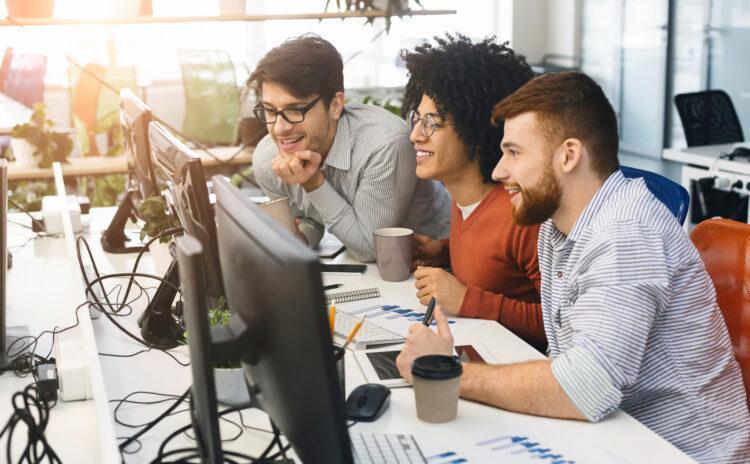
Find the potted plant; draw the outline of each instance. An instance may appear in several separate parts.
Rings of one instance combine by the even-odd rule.
[[[245,0],[218,0],[220,15],[224,16],[239,15],[245,15]]]
[[[217,401],[230,406],[236,406],[248,403],[250,399],[246,381],[244,376],[244,372],[239,361],[214,365],[214,375]],[[209,309],[208,314],[209,326],[228,325],[230,318],[230,313],[224,297],[220,297],[216,308]]]
[[[250,399],[246,381],[244,376],[244,372],[239,361],[217,364],[213,366],[217,401],[230,406],[236,406],[248,403]],[[210,327],[228,325],[231,315],[227,306],[225,298],[222,296],[215,307],[208,310],[208,321]],[[186,330],[184,338],[187,343],[189,343],[189,334]]]
[[[383,11],[386,24],[386,32],[390,32],[391,18],[393,15],[402,16],[410,11],[409,0],[344,0],[344,11],[352,11],[363,12],[376,10]],[[336,0],[336,8],[341,11],[341,0]],[[331,0],[326,0],[324,11],[328,10]],[[367,23],[373,23],[374,18],[367,18]],[[422,6],[421,0],[414,0],[417,5]]]
[[[17,164],[23,166],[38,166],[44,168],[50,168],[53,162],[66,162],[74,144],[68,135],[54,131],[52,121],[46,117],[44,103],[35,103],[30,122],[17,125],[11,131],[11,148]]]
[[[140,232],[140,238],[143,242],[147,237],[154,238],[180,227],[179,223],[172,215],[168,214],[165,201],[161,196],[156,195],[143,200],[138,208],[138,215],[144,222]],[[173,259],[172,255],[169,248],[169,243],[172,239],[172,235],[163,235],[155,242],[148,246],[151,254],[157,274],[164,275]]]

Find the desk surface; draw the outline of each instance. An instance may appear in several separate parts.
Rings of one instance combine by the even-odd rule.
[[[69,157],[69,163],[62,164],[63,175],[72,177],[79,176],[127,173],[127,161],[125,155],[112,157]],[[234,157],[240,147],[214,147],[209,149],[210,155],[201,150],[193,150],[200,157],[205,167],[217,166],[226,160],[228,165],[242,165],[251,163],[254,147],[246,147]],[[53,179],[52,168],[47,169],[36,167],[27,167],[19,166],[14,163],[8,163],[8,177],[10,181],[20,180]]]
[[[692,462],[689,458],[627,414],[618,412],[598,424],[527,416],[461,400],[457,419],[449,424],[437,425],[420,422],[416,417],[412,390],[408,388],[394,389],[389,410],[377,422],[352,426],[353,432],[409,433],[414,435],[426,456],[451,450],[468,458],[477,457],[476,442],[498,436],[525,433],[577,453],[576,462]],[[60,274],[68,271],[63,243],[58,239],[37,239],[15,252],[13,269],[9,275],[9,291],[13,310],[34,308],[33,314],[28,314],[33,333],[72,321],[72,308],[82,300],[80,285],[64,290],[70,279]],[[98,398],[97,402],[119,399],[137,390],[179,395],[189,387],[191,380],[190,368],[181,366],[162,352],[150,351],[131,358],[99,357],[107,398]],[[101,456],[108,451],[80,445],[98,436],[97,423],[113,419],[97,413],[92,401],[59,404],[52,410],[47,437],[65,462],[110,462]],[[502,363],[542,358],[540,354],[494,321],[461,320],[454,327],[456,341],[460,343],[480,342]],[[419,309],[412,280],[400,283],[381,282],[374,266],[370,264],[364,276],[324,275],[325,283],[343,283],[342,291],[378,286],[383,298],[337,305],[342,312],[378,303],[392,303]],[[99,231],[105,228],[114,208],[93,209],[88,236],[101,273],[132,269],[135,255],[113,255],[104,253],[99,246]],[[92,321],[96,347],[99,353],[127,354],[139,351],[142,347],[116,330],[105,317]],[[150,462],[165,436],[189,421],[187,413],[180,413],[166,419],[143,437],[141,451],[126,457],[126,462]],[[270,437],[262,431],[246,429],[239,439],[224,445],[229,449],[250,453],[263,449]],[[145,423],[157,416],[168,405],[160,404],[151,406],[122,406],[119,419],[131,423]],[[28,382],[6,374],[0,378],[0,419],[9,414],[10,394]],[[346,362],[346,390],[350,390],[366,381],[352,353],[348,351]],[[145,305],[145,299],[133,303],[134,313],[118,320],[130,330],[137,330],[137,317]],[[243,412],[244,423],[267,429],[267,415],[257,411]],[[136,429],[115,425],[116,436],[131,436]],[[174,441],[173,446],[195,446],[193,442],[183,434]],[[18,290],[34,288],[40,281],[51,284],[43,292]],[[182,361],[188,361],[186,346],[172,351]],[[228,437],[237,430],[231,424],[222,422],[222,430]],[[153,272],[152,263],[147,258],[141,267],[144,272]],[[352,262],[351,258],[344,254],[336,258],[335,262]],[[11,237],[22,234],[12,225]],[[27,234],[15,242],[25,241]]]
[[[713,170],[717,170],[740,173],[741,174],[750,174],[750,160],[744,160],[732,161],[718,158],[725,153],[731,153],[735,147],[741,146],[750,148],[750,143],[739,143],[735,144],[725,144],[694,147],[672,148],[663,149],[663,158],[667,160],[703,167]]]
[[[24,123],[29,121],[32,113],[32,110],[21,103],[13,99],[2,93],[0,93],[0,135],[5,134],[9,134],[15,125]]]

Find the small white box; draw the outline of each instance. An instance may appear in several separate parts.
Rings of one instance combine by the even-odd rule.
[[[57,196],[45,196],[42,200],[42,211],[46,232],[52,234],[64,233],[62,217],[62,204]],[[75,196],[67,196],[67,208],[69,212],[73,231],[75,233],[81,231],[81,214],[80,207]]]

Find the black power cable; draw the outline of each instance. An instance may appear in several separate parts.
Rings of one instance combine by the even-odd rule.
[[[34,464],[46,462],[54,464],[61,464],[62,462],[48,442],[44,434],[49,420],[50,406],[39,394],[36,384],[29,384],[23,391],[17,392],[12,396],[13,414],[0,432],[0,439],[7,434],[6,451],[6,457],[5,462],[9,463],[16,462],[20,464]],[[27,443],[20,457],[15,461],[12,452],[13,435],[20,422],[27,427]]]
[[[32,223],[31,230],[34,232],[45,232],[46,230],[45,226],[43,221],[36,218],[25,208],[10,198],[8,198],[8,202],[16,208],[20,210],[31,218]]]
[[[129,282],[123,298],[127,298],[134,283],[139,286],[135,281],[135,277],[141,277],[159,281],[171,287],[181,294],[179,287],[160,277],[149,274],[135,272],[140,260],[148,245],[161,237],[179,232],[182,229],[176,228],[165,232],[150,240],[139,254],[134,264],[133,272],[101,275],[99,271],[88,243],[84,237],[80,236],[76,242],[77,250],[77,257],[82,276],[85,283],[85,294],[92,300],[91,304],[101,312],[124,334],[148,348],[156,349],[165,353],[181,366],[188,366],[190,363],[183,363],[166,350],[157,347],[131,332],[114,319],[125,306],[117,306],[110,302],[102,282],[108,279],[129,277]],[[85,271],[81,250],[81,245],[85,248],[94,271],[95,279],[91,281]],[[93,290],[98,283],[106,302],[102,302]],[[109,311],[103,307],[117,308]]]

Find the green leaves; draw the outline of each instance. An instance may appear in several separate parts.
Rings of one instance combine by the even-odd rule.
[[[221,296],[217,304],[217,307],[209,309],[208,314],[209,326],[223,325],[227,325],[229,322],[231,314],[230,313],[224,296]]]
[[[26,140],[35,147],[34,156],[41,156],[38,166],[42,168],[50,168],[53,162],[67,162],[67,158],[71,151],[73,146],[72,140],[65,134],[56,132],[52,129],[53,125],[52,121],[46,118],[45,111],[45,105],[42,103],[36,103],[29,123],[22,124],[14,126],[11,132],[12,137]]]
[[[103,207],[116,205],[118,197],[125,189],[127,181],[126,175],[122,174],[110,174],[112,175],[98,176],[93,179],[93,191],[91,194],[91,207]]]
[[[172,216],[167,214],[167,208],[164,200],[159,194],[148,198],[143,201],[138,209],[139,216],[146,222],[140,232],[140,239],[143,240],[148,236],[153,238],[171,229],[180,227],[179,222]],[[168,243],[170,239],[169,235],[160,238],[159,243]]]
[[[363,98],[362,103],[382,107],[400,118],[401,116],[401,106],[395,103],[391,100],[381,100],[373,96],[369,95]]]

